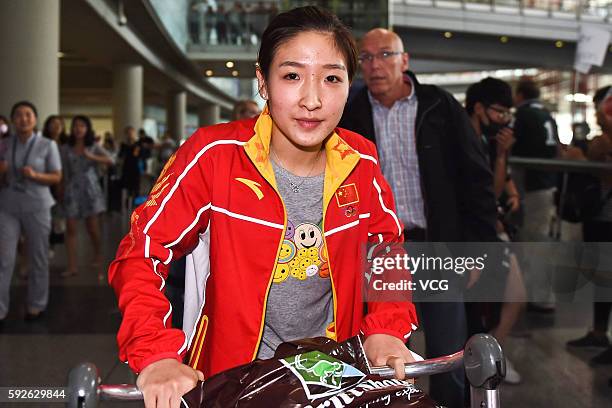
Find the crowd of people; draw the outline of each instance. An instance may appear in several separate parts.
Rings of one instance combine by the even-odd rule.
[[[198,380],[255,358],[271,358],[278,343],[300,336],[325,336],[339,340],[361,333],[366,337],[364,346],[371,363],[397,368],[413,359],[405,345],[413,329],[423,328],[428,358],[450,354],[462,349],[469,334],[489,332],[504,345],[531,298],[529,311],[554,314],[555,300],[547,283],[526,284],[544,261],[533,255],[523,265],[509,244],[497,268],[504,286],[498,304],[455,302],[369,302],[364,311],[356,270],[365,242],[551,242],[550,221],[560,213],[554,205],[559,176],[553,172],[511,169],[509,155],[542,159],[558,158],[612,162],[612,116],[603,109],[611,87],[600,88],[593,97],[601,133],[582,148],[561,145],[553,115],[542,101],[536,80],[523,77],[513,89],[509,83],[490,76],[468,87],[464,107],[443,88],[418,82],[400,36],[381,27],[367,32],[356,46],[350,32],[331,14],[313,6],[278,14],[263,31],[256,73],[266,107],[262,113],[253,100],[237,103],[230,123],[199,129],[179,150],[170,138],[159,143],[127,126],[124,141],[117,149],[112,139],[97,144],[89,118],[76,115],[67,134],[60,116],[49,117],[38,135],[36,107],[28,102],[16,103],[8,119],[0,117],[0,306],[0,320],[7,315],[10,283],[20,237],[24,237],[29,258],[27,319],[36,319],[45,309],[48,297],[48,248],[61,232],[56,220],[66,219],[67,277],[76,274],[76,234],[78,220],[85,220],[94,254],[92,265],[101,266],[99,216],[116,199],[104,196],[98,168],[121,165],[120,172],[108,172],[125,192],[129,207],[141,196],[140,176],[156,150],[164,167],[150,194],[131,215],[131,230],[120,245],[108,274],[124,316],[118,337],[121,358],[137,372],[147,407],[176,405],[177,399]],[[190,269],[206,281],[191,321],[182,321],[185,332],[170,328],[168,298],[160,290],[169,274],[184,287]],[[596,179],[601,206],[583,222],[585,242],[612,241],[612,184],[609,174]],[[612,364],[612,349],[606,333],[612,303],[596,302],[594,308],[594,327],[585,337],[568,342],[568,347],[598,347],[606,350],[591,361],[596,364]],[[463,407],[467,396],[463,370],[432,376],[429,395],[445,407]],[[483,271],[473,269],[464,280],[468,290],[480,283]],[[519,370],[507,359],[507,383],[521,383]],[[348,89],[357,70],[361,70],[364,85]],[[173,300],[175,313],[184,306],[181,293]],[[551,292],[542,294],[528,293],[528,288]]]
[[[249,2],[216,0],[193,0],[188,15],[189,38],[192,45],[205,44],[210,45],[225,44],[240,45],[257,44],[263,32],[271,19],[279,13],[276,1],[267,1]]]
[[[96,271],[100,280],[104,280],[106,276],[102,255],[102,246],[99,216],[109,209],[119,211],[132,209],[137,198],[143,195],[139,185],[154,151],[158,152],[156,159],[166,161],[176,149],[176,143],[167,136],[158,145],[142,131],[140,139],[136,138],[136,130],[130,126],[125,129],[125,140],[118,150],[111,135],[96,136],[90,118],[83,115],[74,116],[67,131],[64,119],[58,115],[51,115],[45,120],[40,132],[38,113],[35,105],[28,101],[20,101],[13,106],[9,121],[5,116],[0,117],[0,228],[2,260],[0,264],[0,324],[8,313],[10,286],[16,262],[19,257],[19,277],[28,281],[28,293],[25,320],[37,320],[47,308],[49,293],[49,261],[54,255],[59,244],[65,244],[65,269],[60,275],[65,279],[78,274],[78,223],[84,221],[91,246],[92,258],[87,267]]]

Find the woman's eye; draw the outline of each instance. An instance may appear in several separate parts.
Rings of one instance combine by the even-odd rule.
[[[295,73],[289,73],[285,75],[284,78],[290,80],[295,80],[299,79],[299,76]]]
[[[342,82],[340,78],[338,76],[332,75],[330,75],[326,77],[326,80],[333,83]]]

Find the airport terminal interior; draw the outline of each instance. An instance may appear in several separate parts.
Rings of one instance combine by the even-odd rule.
[[[31,270],[42,261],[32,254],[29,238],[18,230],[9,244],[8,208],[13,205],[20,214],[33,203],[0,203],[0,257],[0,287],[5,281],[11,302],[0,301],[0,387],[65,387],[71,369],[84,361],[96,364],[102,384],[135,384],[136,376],[118,356],[117,334],[122,318],[115,293],[108,282],[108,267],[116,256],[119,243],[130,230],[132,211],[161,197],[156,181],[177,149],[199,128],[259,115],[267,103],[260,95],[255,73],[260,43],[268,23],[280,13],[306,5],[317,5],[336,14],[358,42],[376,28],[390,29],[402,41],[410,69],[421,84],[433,84],[465,107],[469,102],[471,86],[493,77],[513,92],[538,92],[523,100],[537,100],[537,107],[547,118],[553,153],[527,155],[508,146],[508,170],[503,186],[504,201],[499,201],[498,233],[511,241],[539,241],[525,231],[544,231],[542,241],[574,250],[587,241],[599,243],[602,252],[612,253],[612,168],[612,120],[605,126],[607,112],[612,116],[612,1],[599,0],[0,0],[0,137],[7,140],[0,151],[0,198],[8,201],[19,179],[2,177],[11,172],[5,158],[16,157],[16,143],[8,143],[19,125],[13,106],[20,101],[31,101],[37,112],[36,133],[55,140],[61,152],[72,152],[79,124],[86,124],[98,153],[94,166],[96,198],[61,181],[50,189],[57,204],[48,212],[48,304],[37,308],[31,305],[27,288],[41,277]],[[508,375],[498,386],[501,407],[564,407],[579,408],[612,406],[612,359],[610,306],[605,313],[593,306],[593,294],[532,300],[528,292],[525,298],[506,298],[506,302],[521,306],[503,342]],[[510,190],[509,182],[527,174],[525,168],[557,178],[546,190],[550,200],[533,201],[535,192],[520,185]],[[169,269],[179,273],[166,279],[166,294],[176,302],[171,323],[181,325],[184,264],[172,261]],[[581,183],[592,183],[603,201],[591,219],[561,210],[588,194]],[[371,86],[367,70],[396,56],[387,52],[369,53],[359,50],[359,64],[352,88]],[[515,100],[508,105],[478,103],[490,122],[492,114],[509,119],[495,131],[519,122],[522,105]],[[77,208],[98,208],[85,217],[68,217],[67,191],[76,191]],[[410,337],[410,349],[426,357],[424,327],[419,327]],[[0,407],[64,406],[57,402],[0,402]],[[145,406],[140,402],[104,401],[102,407]],[[584,154],[594,143],[605,147],[598,160]],[[610,283],[612,262],[602,261],[601,268]],[[430,378],[418,378],[417,385],[428,392]],[[521,275],[520,261],[511,261],[509,267]],[[593,218],[601,229],[593,239]],[[612,305],[612,296],[599,302]],[[524,206],[537,205],[531,214]],[[487,134],[476,118],[484,139]],[[20,157],[26,162],[30,149]],[[519,126],[513,128],[518,141]]]

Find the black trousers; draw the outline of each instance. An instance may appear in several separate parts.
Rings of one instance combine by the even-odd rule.
[[[612,242],[612,222],[591,220],[583,223],[583,238],[584,242]],[[612,302],[594,302],[594,320],[593,324],[596,331],[607,332],[610,313],[612,309]]]
[[[426,358],[433,358],[451,354],[463,349],[467,339],[467,326],[465,308],[462,302],[432,302],[420,302],[416,304],[417,312],[419,316],[419,323],[424,330],[426,350]],[[465,376],[463,368],[447,373],[430,376],[430,388],[429,395],[438,403],[449,408],[464,408]],[[405,230],[404,234],[406,242],[424,242],[426,236],[425,231],[420,229],[414,230]]]

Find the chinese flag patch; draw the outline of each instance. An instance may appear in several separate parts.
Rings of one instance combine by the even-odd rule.
[[[359,198],[357,189],[355,183],[346,185],[340,186],[337,190],[335,194],[337,201],[339,207],[348,206],[346,205],[354,204],[359,202]]]

